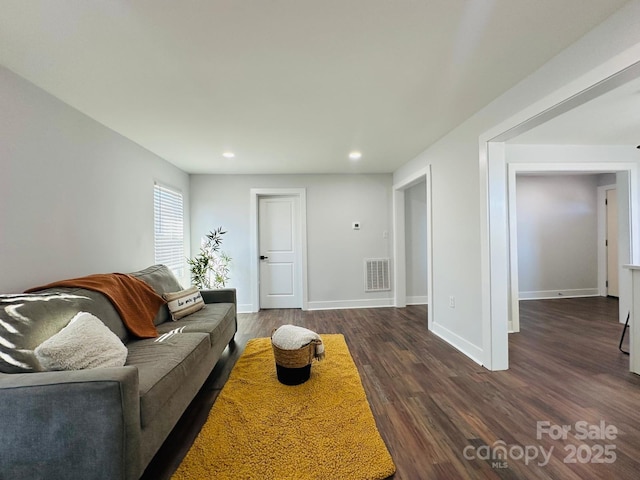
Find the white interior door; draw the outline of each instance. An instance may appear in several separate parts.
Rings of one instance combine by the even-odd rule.
[[[608,189],[606,192],[606,223],[607,239],[606,243],[607,273],[607,296],[619,297],[618,276],[619,267],[618,262],[618,214],[617,189]]]
[[[260,265],[259,272],[260,284],[259,288],[260,302],[260,308],[302,308],[301,267],[300,203],[298,196],[268,196],[259,198],[258,224]]]

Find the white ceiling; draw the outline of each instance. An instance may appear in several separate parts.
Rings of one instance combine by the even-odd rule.
[[[510,87],[514,85],[623,5],[626,0],[209,0],[83,0],[0,0],[0,63],[79,110],[190,173],[305,173],[392,172]],[[362,160],[351,162],[346,157],[352,149],[363,151]],[[221,156],[227,149],[237,154],[232,161]]]

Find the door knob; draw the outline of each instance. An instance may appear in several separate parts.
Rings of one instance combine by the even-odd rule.
[[[268,256],[260,255],[260,260],[264,260],[269,258]]]

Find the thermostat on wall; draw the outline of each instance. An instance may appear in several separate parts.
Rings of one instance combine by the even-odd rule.
[[[359,222],[353,222],[352,224],[352,228],[355,230],[359,230],[361,225],[361,223]]]

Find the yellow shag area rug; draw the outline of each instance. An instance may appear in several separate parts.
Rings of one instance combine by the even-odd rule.
[[[281,384],[277,379],[270,338],[261,338],[250,340],[213,406],[208,419],[172,480],[239,479],[280,480],[382,480],[395,473],[395,465],[378,431],[358,373],[343,336],[332,334],[322,336],[327,358],[320,362],[313,362],[310,379],[301,385],[289,386]]]

